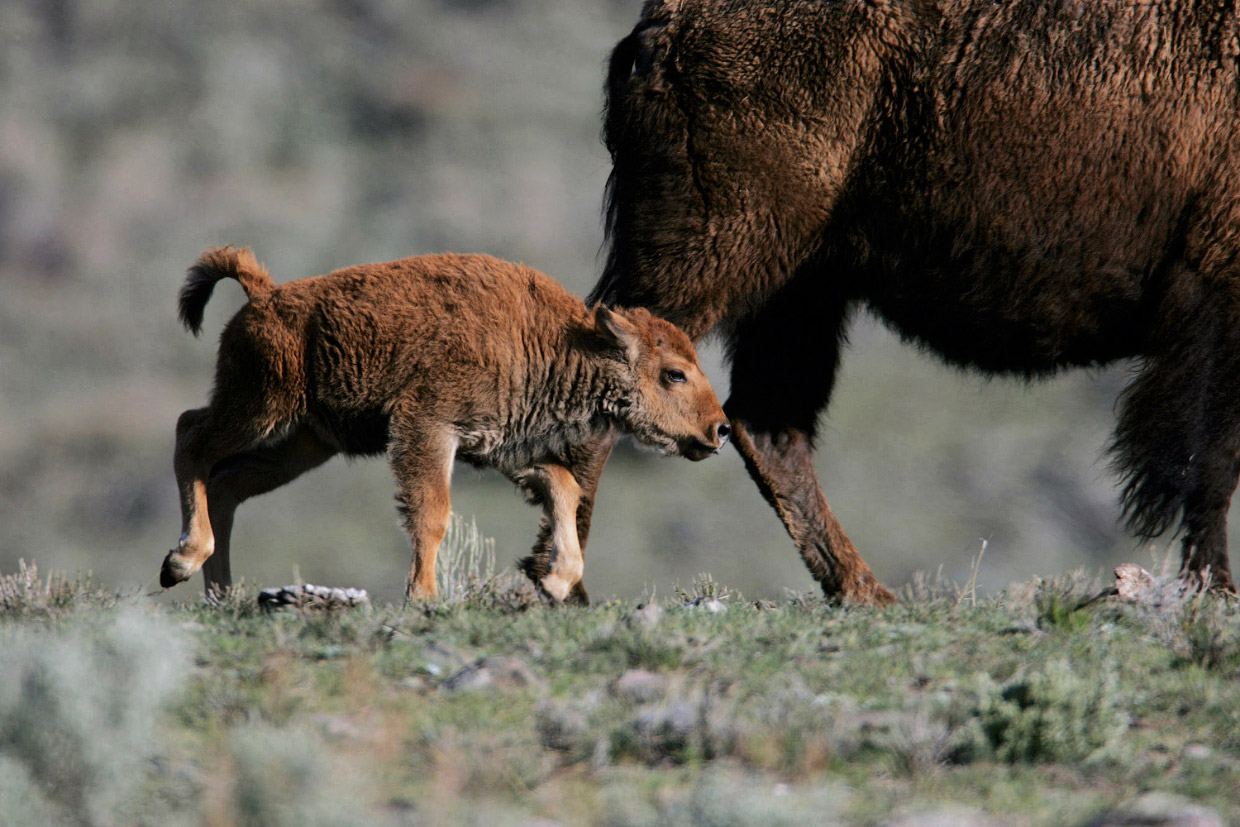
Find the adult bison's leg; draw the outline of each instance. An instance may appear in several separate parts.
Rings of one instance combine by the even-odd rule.
[[[577,539],[584,566],[584,553],[590,530],[594,500],[603,469],[618,437],[612,431],[598,436],[584,444],[570,449],[565,465],[579,486],[579,497],[576,513]],[[553,572],[552,527],[548,518],[544,516],[531,554],[519,561],[518,566],[536,585]],[[575,582],[571,584],[566,602],[588,605],[588,597],[579,571]]]
[[[894,602],[893,594],[878,582],[845,533],[826,500],[813,465],[813,437],[817,416],[829,399],[834,382],[848,308],[844,299],[813,292],[821,286],[803,281],[789,286],[753,319],[738,327],[733,339],[731,396],[724,407],[733,423],[733,440],[759,489],[778,514],[811,572],[828,596],[852,603],[885,605]]]
[[[290,482],[300,475],[324,463],[335,454],[335,450],[325,443],[309,427],[301,427],[283,442],[229,457],[219,463],[212,469],[207,485],[207,497],[215,543],[214,552],[203,564],[204,587],[208,600],[217,597],[231,586],[230,555],[230,538],[236,508],[245,500],[269,492]]]
[[[812,463],[812,447],[808,433],[795,428],[756,428],[738,412],[733,417],[733,440],[741,453],[748,471],[769,503],[774,507],[800,552],[803,560],[828,597],[839,598],[849,603],[887,605],[895,601],[892,593],[878,582],[845,533],[826,501]],[[725,406],[730,412],[737,408]]]
[[[438,597],[435,569],[437,553],[446,533],[450,517],[450,479],[456,448],[456,438],[444,430],[419,424],[416,416],[393,414],[390,427],[389,461],[398,485],[397,506],[412,543],[412,564],[406,592],[408,598],[433,599]]]
[[[1240,297],[1221,280],[1212,288],[1185,277],[1172,292],[1161,311],[1165,321],[1156,335],[1155,354],[1148,356],[1140,374],[1124,392],[1113,448],[1117,468],[1127,479],[1123,494],[1126,514],[1135,533],[1147,539],[1183,521],[1182,574],[1227,591],[1235,591],[1227,555],[1226,516],[1240,473],[1240,329],[1234,320],[1240,315]]]

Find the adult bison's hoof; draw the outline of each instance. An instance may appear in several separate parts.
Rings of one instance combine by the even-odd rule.
[[[872,587],[860,602],[864,605],[883,607],[894,605],[898,601],[894,594],[880,583],[874,582]]]
[[[1207,590],[1210,594],[1222,596],[1237,597],[1237,588],[1229,573],[1222,573],[1221,576],[1210,573],[1191,572],[1186,577],[1186,582],[1193,588],[1197,590]]]
[[[850,587],[834,591],[827,590],[824,585],[825,596],[830,600],[835,600],[847,606],[858,607],[884,607],[893,605],[898,601],[893,593],[876,580],[867,578],[865,581],[851,584]]]

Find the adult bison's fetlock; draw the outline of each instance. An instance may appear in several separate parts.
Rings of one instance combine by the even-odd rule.
[[[846,589],[828,597],[837,597],[844,605],[864,607],[887,607],[895,604],[898,600],[892,592],[872,577],[858,579]]]

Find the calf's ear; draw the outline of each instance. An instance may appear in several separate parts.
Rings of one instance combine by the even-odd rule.
[[[626,361],[631,365],[636,365],[640,352],[641,335],[635,325],[621,313],[612,310],[600,304],[594,308],[594,327],[605,346],[617,349],[624,353]]]

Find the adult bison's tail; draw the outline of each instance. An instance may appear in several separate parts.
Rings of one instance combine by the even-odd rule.
[[[254,257],[249,248],[235,249],[231,245],[206,251],[189,270],[184,284],[179,295],[179,319],[195,336],[200,333],[205,305],[211,296],[216,282],[224,278],[232,278],[238,281],[251,300],[275,287],[267,271]]]

